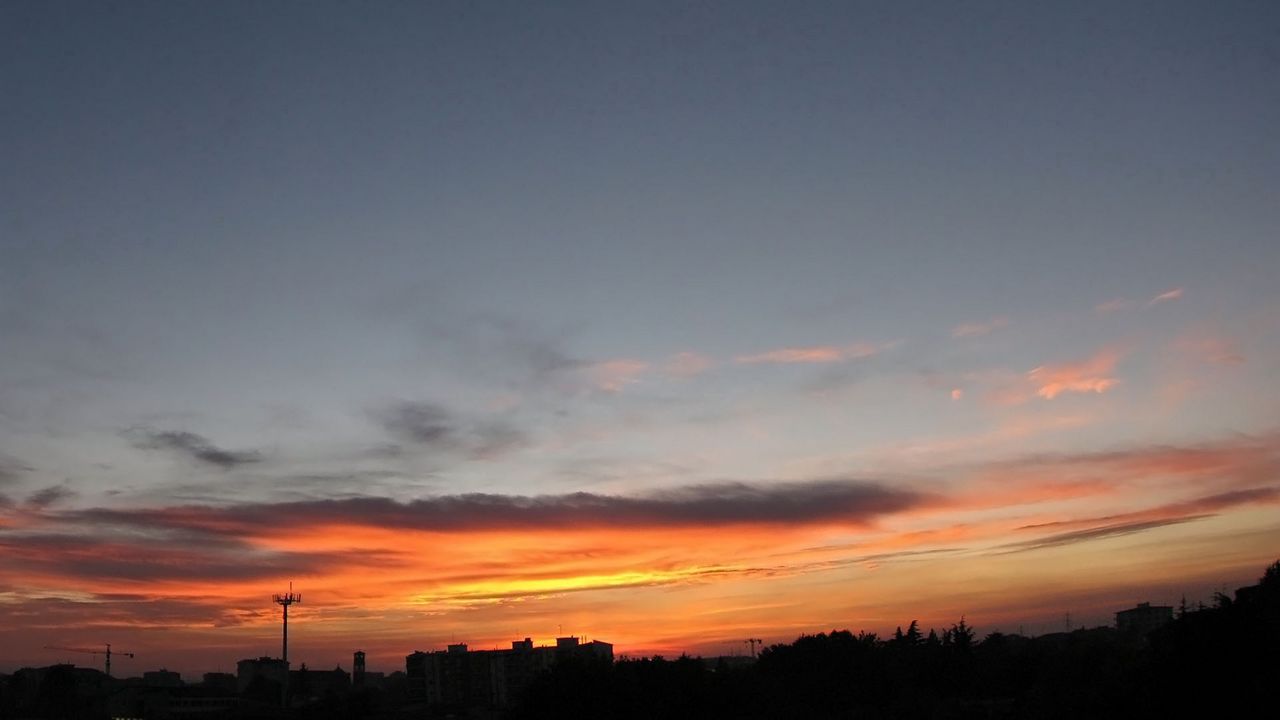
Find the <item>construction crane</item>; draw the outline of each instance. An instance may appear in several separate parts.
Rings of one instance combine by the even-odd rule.
[[[132,659],[135,657],[134,653],[117,651],[113,651],[110,643],[105,643],[105,650],[101,650],[55,646],[45,646],[45,649],[89,654],[94,655],[105,655],[105,674],[111,678],[111,660],[113,655],[121,655]]]
[[[756,649],[757,644],[763,646],[763,640],[755,638],[749,638],[742,641],[745,644],[750,644],[751,656],[757,658]]]

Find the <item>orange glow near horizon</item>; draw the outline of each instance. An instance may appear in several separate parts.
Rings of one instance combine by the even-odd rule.
[[[964,490],[931,489],[914,507],[884,513],[872,521],[739,522],[707,526],[685,519],[668,526],[549,525],[526,530],[397,528],[355,518],[258,526],[242,536],[243,523],[212,508],[155,508],[148,517],[159,527],[179,527],[235,539],[231,546],[157,543],[136,527],[85,543],[54,513],[30,513],[14,521],[31,530],[43,530],[43,545],[10,546],[0,580],[28,591],[0,593],[0,614],[25,628],[12,648],[28,653],[53,639],[97,633],[144,646],[158,632],[198,644],[214,632],[230,651],[258,644],[267,653],[279,618],[264,598],[291,578],[308,599],[291,613],[299,658],[341,660],[343,646],[359,646],[387,658],[458,638],[483,648],[527,636],[550,642],[553,627],[614,642],[620,653],[724,652],[737,638],[762,634],[775,640],[838,627],[883,631],[913,619],[941,625],[963,614],[977,626],[1002,626],[1051,613],[1057,601],[1099,617],[1157,586],[1201,581],[1214,571],[1247,574],[1269,560],[1280,537],[1273,513],[1280,488],[1256,485],[1280,468],[1276,436],[1204,446],[1003,463],[956,474]],[[225,567],[226,578],[192,577],[182,566]],[[1141,489],[1154,482],[1164,487],[1169,502],[1146,503]],[[277,580],[237,569],[281,562]],[[289,572],[289,562],[309,563],[305,572]],[[1178,555],[1191,542],[1197,552]]]

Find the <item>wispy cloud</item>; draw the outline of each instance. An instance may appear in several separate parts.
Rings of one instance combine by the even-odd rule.
[[[604,361],[587,366],[586,370],[595,389],[612,393],[619,392],[628,386],[639,381],[642,376],[649,371],[649,363],[640,360],[623,358]]]
[[[1152,298],[1147,303],[1148,307],[1161,303],[1175,300],[1181,298],[1184,293],[1184,288],[1178,287],[1159,294]]]
[[[735,362],[743,364],[813,364],[832,363],[871,357],[890,347],[893,344],[855,343],[847,346],[817,346],[784,348],[736,357]]]
[[[715,360],[701,353],[687,351],[678,353],[669,358],[664,367],[664,373],[674,377],[685,378],[697,376],[715,366]]]
[[[1189,517],[1198,518],[1243,505],[1274,504],[1280,501],[1280,487],[1259,487],[1224,492],[1128,513],[1027,525],[1018,529],[1026,530],[1064,529],[1074,527],[1097,527],[1115,524],[1175,519]]]
[[[7,455],[0,453],[0,486],[15,482],[24,474],[29,472],[33,469],[17,459]]]
[[[38,509],[43,509],[75,496],[75,492],[64,486],[50,486],[35,492],[28,496],[25,503],[30,507]]]
[[[1120,356],[1118,352],[1111,350],[1102,350],[1089,359],[1077,362],[1041,366],[1027,372],[1028,379],[1037,386],[1036,394],[1046,399],[1052,399],[1064,393],[1103,393],[1117,385],[1121,381],[1112,375]]]
[[[1165,505],[1158,515],[1111,514],[1087,524],[1165,517],[1171,514],[1197,514],[1241,503],[1275,500],[1276,492],[1268,485],[1280,476],[1280,433],[1253,437],[1239,437],[1205,444],[1140,446],[1106,452],[1084,453],[1037,454],[976,467],[974,475],[966,485],[972,497],[961,502],[987,507],[993,504],[1027,504],[1094,495],[1116,495],[1127,490],[1144,495],[1153,484],[1166,494],[1190,492],[1200,495],[1199,499]]]
[[[432,362],[448,367],[469,382],[479,382],[497,389],[529,396],[549,394],[558,395],[577,392],[580,388],[577,374],[589,363],[572,352],[570,340],[573,333],[566,329],[548,327],[523,317],[503,313],[462,311],[447,313],[431,313],[426,317],[414,319],[422,324],[423,351],[429,354]],[[405,297],[389,298],[390,312],[402,312]]]
[[[456,431],[451,413],[442,407],[428,402],[405,401],[395,403],[374,413],[375,417],[384,428],[401,440],[423,445],[444,445],[452,442]]]
[[[1106,525],[1099,527],[1067,532],[1001,546],[1009,552],[1022,552],[1070,545],[1090,541],[1138,533],[1153,529],[1190,522],[1208,517],[1210,515],[1195,515],[1189,516]]]
[[[1139,302],[1134,301],[1127,298],[1119,297],[1097,304],[1094,309],[1098,314],[1107,314],[1129,309],[1139,306]],[[1161,293],[1149,299],[1146,303],[1142,304],[1143,307],[1150,307],[1154,305],[1179,299],[1184,295],[1184,288],[1176,287]]]
[[[1179,338],[1175,344],[1176,349],[1191,359],[1210,364],[1221,365],[1237,365],[1245,362],[1245,358],[1231,341],[1221,337],[1204,333],[1189,333]]]
[[[1133,302],[1124,298],[1116,298],[1099,304],[1095,306],[1095,311],[1101,314],[1108,314],[1129,308],[1133,306]]]
[[[528,439],[523,431],[507,422],[499,420],[472,422],[461,419],[443,406],[428,402],[414,401],[399,401],[373,411],[373,418],[397,441],[428,450],[461,453],[476,459],[489,459],[526,445]],[[391,449],[393,454],[404,449],[395,444]]]
[[[958,325],[952,329],[951,336],[954,338],[976,337],[988,335],[994,331],[1009,326],[1009,321],[1007,317],[999,317],[983,323],[965,323]]]
[[[175,452],[202,463],[226,470],[243,465],[261,461],[261,455],[256,451],[235,451],[219,447],[203,436],[188,431],[162,431],[146,428],[131,428],[125,432],[126,437],[130,438],[136,448],[147,450],[161,450]]]

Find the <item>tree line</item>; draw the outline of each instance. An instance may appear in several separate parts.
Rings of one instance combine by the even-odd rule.
[[[1268,567],[1258,584],[1216,596],[1211,606],[1189,609],[1184,604],[1173,621],[1146,635],[1124,633],[1108,627],[1030,637],[992,632],[981,639],[963,618],[947,629],[924,633],[915,621],[886,638],[844,630],[801,636],[795,642],[767,647],[753,665],[712,664],[691,657],[623,660],[610,665],[565,662],[551,669],[532,686],[511,716],[523,720],[546,718],[913,718],[936,720],[971,718],[1243,717],[1280,716],[1276,688],[1280,686],[1280,560]]]

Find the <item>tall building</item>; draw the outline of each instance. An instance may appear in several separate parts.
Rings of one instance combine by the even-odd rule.
[[[431,705],[462,707],[506,707],[516,701],[538,674],[569,657],[591,662],[613,663],[612,644],[598,641],[581,643],[577,637],[556,638],[556,646],[535,647],[530,638],[512,642],[511,649],[470,651],[465,644],[451,644],[443,651],[426,652],[418,651],[406,657],[406,672],[410,697]]]
[[[1140,635],[1144,635],[1173,620],[1173,608],[1169,606],[1153,606],[1145,601],[1130,609],[1116,612],[1116,627],[1120,632]]]
[[[362,651],[356,650],[353,656],[353,670],[352,677],[353,687],[357,688],[361,688],[365,686],[366,663],[366,654]]]

